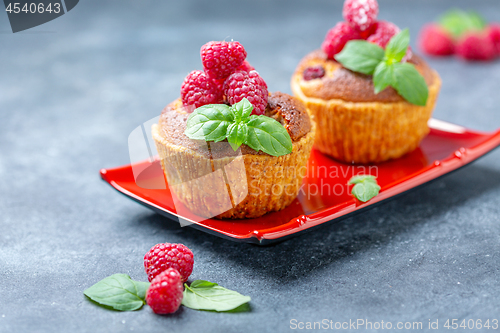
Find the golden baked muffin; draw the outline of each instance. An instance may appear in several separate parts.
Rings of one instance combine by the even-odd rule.
[[[196,71],[189,74],[181,89],[181,97],[170,104],[163,110],[158,124],[153,125],[152,132],[168,184],[176,199],[198,216],[235,219],[259,217],[269,212],[283,209],[296,198],[307,170],[307,163],[314,140],[316,126],[302,102],[289,95],[277,92],[269,94],[265,82],[247,63],[237,64],[225,79],[223,83],[215,81],[205,72]],[[201,91],[201,87],[206,90],[193,99],[193,91]],[[227,45],[216,44],[220,49]]]
[[[408,46],[409,38],[407,30],[402,32],[393,24],[383,21],[375,21],[362,31],[355,23],[348,20],[356,9],[355,1],[346,1],[344,8],[344,16],[347,22],[341,22],[329,31],[320,50],[314,51],[304,57],[297,67],[292,77],[291,86],[294,95],[303,102],[318,124],[315,146],[318,150],[341,161],[351,163],[365,163],[380,162],[399,157],[416,149],[421,141],[429,132],[427,123],[431,116],[441,85],[440,77],[423,59],[412,53]],[[376,0],[368,1],[372,7],[376,5]]]

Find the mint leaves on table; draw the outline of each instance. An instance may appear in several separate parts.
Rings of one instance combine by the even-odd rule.
[[[197,310],[210,310],[220,312],[233,310],[246,303],[250,302],[251,298],[248,296],[244,296],[236,292],[220,286],[216,283],[202,280],[194,280],[189,287],[186,283],[183,298],[182,305]]]
[[[389,86],[393,87],[404,99],[413,104],[421,106],[425,106],[428,98],[428,88],[424,78],[416,69],[414,65],[409,63],[401,63],[408,49],[410,37],[408,28],[404,30],[392,37],[387,45],[385,50],[375,44],[361,40],[354,40],[347,43],[342,51],[335,56],[335,59],[346,68],[353,71],[373,76],[374,89],[377,94]]]
[[[366,202],[378,195],[381,188],[378,184],[375,176],[367,175],[358,175],[360,176],[355,176],[350,179],[348,183],[354,186],[351,192],[353,196],[357,198],[360,202]]]
[[[457,38],[469,31],[482,31],[487,26],[487,21],[479,14],[473,11],[468,11],[468,12],[458,9],[451,9],[441,16],[438,21],[440,25],[452,35]]]
[[[280,156],[288,154],[292,152],[292,141],[286,129],[277,121],[270,117],[251,115],[253,108],[252,104],[244,97],[241,101],[231,106],[223,104],[212,104],[199,107],[188,117],[185,133],[190,139],[218,142],[227,139],[232,148],[236,151],[242,144],[246,144],[251,148],[257,151],[261,150],[266,153],[273,156]]]
[[[145,295],[150,283],[134,281],[127,274],[114,274],[100,281],[84,291],[84,294],[92,300],[106,307],[110,307],[116,310],[123,311],[131,311],[140,309],[145,303]]]

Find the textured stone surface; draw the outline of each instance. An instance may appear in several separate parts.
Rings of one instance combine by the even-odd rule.
[[[5,15],[0,13],[0,265],[0,332],[82,332],[167,331],[172,332],[289,331],[291,318],[303,321],[366,319],[373,321],[422,321],[427,328],[428,320],[439,320],[441,329],[446,319],[499,319],[500,300],[500,151],[495,151],[471,165],[365,213],[276,245],[265,248],[223,240],[189,228],[183,228],[120,195],[99,179],[99,168],[128,164],[127,136],[137,125],[158,115],[163,107],[178,96],[182,80],[189,71],[202,68],[198,49],[206,41],[235,38],[247,48],[249,60],[266,80],[271,91],[290,92],[289,80],[300,57],[319,46],[327,30],[341,19],[341,1],[219,1],[135,1],[81,2],[70,13],[25,33],[11,34]],[[147,306],[138,312],[119,313],[102,309],[85,300],[82,291],[99,280],[114,273],[128,273],[133,279],[146,280],[142,259],[151,246],[164,241],[185,243],[196,254],[192,279],[208,279],[252,297],[251,312],[221,314],[183,309],[171,316],[155,316]],[[444,84],[434,117],[481,130],[492,130],[500,126],[498,84],[500,80],[500,63],[472,64],[452,59],[429,59],[431,65],[440,72]],[[498,1],[380,1],[382,18],[411,29],[414,49],[418,28],[452,6],[477,9],[490,20],[500,17]]]

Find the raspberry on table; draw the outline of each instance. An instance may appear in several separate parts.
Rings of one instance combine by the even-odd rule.
[[[181,87],[181,97],[182,101],[185,106],[194,106],[196,108],[204,105],[221,103],[223,99],[222,91],[218,83],[211,78],[206,73],[196,70],[189,73],[186,77]]]
[[[307,81],[319,78],[321,78],[325,75],[325,71],[323,67],[320,65],[315,65],[317,66],[312,66],[305,69],[303,73],[303,79]]]
[[[225,81],[223,90],[228,102],[232,105],[240,101],[244,98],[247,98],[254,108],[251,114],[258,115],[264,115],[268,100],[269,93],[268,95],[267,85],[265,82],[256,71],[244,72],[246,71],[239,71],[230,75]]]
[[[162,243],[154,246],[144,255],[144,265],[146,273],[148,276],[148,280],[151,281],[161,273],[170,268],[176,269],[180,274],[184,283],[192,273],[194,260],[192,251],[183,244],[178,244]]]
[[[342,51],[345,45],[348,41],[357,39],[361,39],[360,34],[353,28],[348,24],[344,22],[339,22],[332,28],[328,31],[326,36],[322,44],[322,49],[327,55],[329,59],[333,59],[336,54]]]
[[[496,51],[496,55],[500,57],[500,23],[495,23],[497,24],[491,24],[487,27],[487,31],[488,37],[494,46]]]
[[[233,41],[229,42],[221,41],[219,42],[213,41],[207,43],[201,47],[200,53],[205,72],[211,77],[217,79],[222,79],[226,78],[240,66],[248,55],[244,48],[239,42]]]
[[[161,273],[153,279],[146,293],[146,302],[156,314],[168,314],[176,312],[181,304],[183,296],[183,284],[181,280],[181,276],[178,271],[172,268],[170,268]]]
[[[390,22],[384,21],[380,21],[377,23],[377,27],[374,33],[367,38],[367,41],[374,43],[385,49],[386,46],[392,37],[400,32],[400,29],[394,24]]]
[[[455,51],[455,47],[453,39],[451,35],[443,28],[436,24],[426,24],[422,29],[419,36],[419,45],[422,50],[429,55],[440,56],[452,55]]]
[[[352,27],[359,31],[365,31],[376,21],[379,10],[378,4],[376,0],[345,0],[343,8],[343,16],[346,22]]]
[[[492,60],[495,56],[496,53],[494,44],[491,41],[486,34],[479,32],[469,32],[462,37],[458,42],[456,48],[456,54],[460,57],[467,60],[472,60],[485,61]]]

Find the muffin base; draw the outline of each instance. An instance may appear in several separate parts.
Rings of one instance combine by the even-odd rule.
[[[315,148],[324,153],[338,160],[349,163],[376,163],[400,157],[416,149],[422,140],[429,132],[427,123],[431,116],[437,99],[441,84],[440,76],[433,70],[433,82],[429,87],[429,96],[426,106],[416,106],[405,101],[399,102],[350,102],[339,99],[324,100],[305,96],[300,87],[301,73],[296,72],[292,78],[291,87],[295,97],[302,101],[319,125],[315,141]]]

